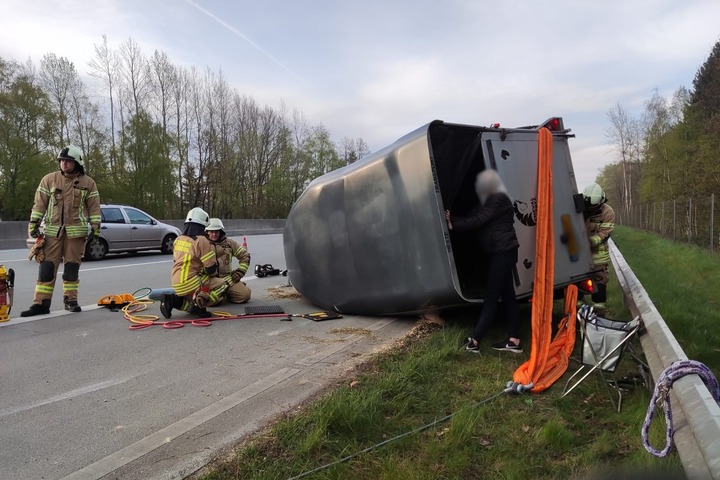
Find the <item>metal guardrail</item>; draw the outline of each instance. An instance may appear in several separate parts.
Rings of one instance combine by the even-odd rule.
[[[699,376],[693,373],[675,381],[670,392],[675,446],[688,479],[695,480],[713,479],[720,480],[720,408]],[[640,339],[652,376],[656,380],[669,365],[678,360],[689,360],[661,316],[647,293],[611,239],[609,243],[612,262],[626,300],[633,316],[639,315],[642,319],[644,326]]]

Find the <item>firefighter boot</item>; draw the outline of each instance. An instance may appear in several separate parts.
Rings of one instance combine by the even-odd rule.
[[[160,308],[162,315],[166,318],[171,318],[173,308],[179,309],[182,307],[183,301],[182,297],[180,297],[174,294],[163,294],[161,300]]]
[[[34,303],[28,310],[21,312],[20,317],[28,317],[37,315],[46,314],[50,313],[50,305],[51,301],[49,299],[45,299],[39,304]]]
[[[65,309],[71,312],[76,313],[81,311],[82,310],[77,301],[73,300],[68,300],[68,296],[64,296],[64,305]]]
[[[189,314],[190,313],[200,318],[207,318],[212,317],[212,315],[208,310],[201,308],[194,303],[190,306]]]

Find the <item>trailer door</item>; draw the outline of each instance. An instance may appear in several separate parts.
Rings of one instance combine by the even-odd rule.
[[[519,297],[531,295],[534,276],[535,248],[537,215],[538,135],[537,131],[509,131],[505,132],[483,132],[481,141],[486,167],[497,170],[505,184],[514,207],[515,217],[515,228],[520,245],[516,279],[516,292]],[[553,217],[555,248],[555,287],[559,288],[587,277],[592,267],[589,246],[582,213],[577,211],[573,197],[577,192],[566,136],[553,136]],[[567,240],[568,231],[575,240],[571,253]]]

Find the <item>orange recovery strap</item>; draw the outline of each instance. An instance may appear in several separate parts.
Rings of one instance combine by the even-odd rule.
[[[514,373],[513,380],[522,385],[532,385],[531,392],[539,393],[547,389],[565,373],[574,347],[575,337],[575,313],[577,298],[577,287],[573,285],[567,286],[565,300],[565,316],[560,320],[555,338],[551,342],[552,330],[552,317],[554,290],[554,239],[552,183],[552,134],[546,127],[539,130],[538,154],[537,213],[535,274],[532,301],[532,338],[530,359],[519,367]]]

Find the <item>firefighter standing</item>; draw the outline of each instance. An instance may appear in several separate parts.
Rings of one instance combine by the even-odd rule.
[[[250,299],[251,291],[241,280],[248,270],[250,262],[250,255],[246,248],[234,240],[227,237],[224,230],[224,226],[221,220],[217,218],[211,218],[205,230],[216,255],[218,266],[217,277],[221,278],[230,285],[225,292],[225,299],[232,303],[247,303]],[[237,268],[233,270],[232,267],[233,258],[237,258],[239,263]]]
[[[610,259],[608,241],[614,229],[615,215],[614,211],[607,203],[607,199],[603,190],[596,182],[587,186],[583,192],[585,207],[584,215],[586,228],[590,243],[595,273],[593,280],[597,288],[592,297],[593,306],[601,310],[605,308],[607,284],[609,280],[609,267]]]
[[[215,305],[221,302],[225,291],[229,286],[225,280],[216,276],[218,268],[215,252],[204,232],[209,220],[209,216],[202,208],[196,207],[188,212],[182,234],[175,240],[173,248],[173,266],[171,272],[171,281],[175,294],[163,294],[161,301],[160,310],[165,318],[170,318],[173,309],[180,309],[202,318],[207,318],[211,316],[206,307]]]
[[[63,284],[63,296],[65,309],[74,312],[80,312],[81,308],[78,303],[79,269],[86,241],[97,241],[101,220],[100,197],[95,181],[85,174],[82,150],[75,146],[71,145],[62,150],[58,156],[60,170],[46,175],[42,179],[36,191],[28,229],[31,238],[38,238],[40,234],[39,227],[41,221],[45,218],[45,232],[44,259],[40,263],[33,303],[28,310],[21,312],[21,317],[26,317],[49,313],[58,269],[60,262],[64,263]]]

